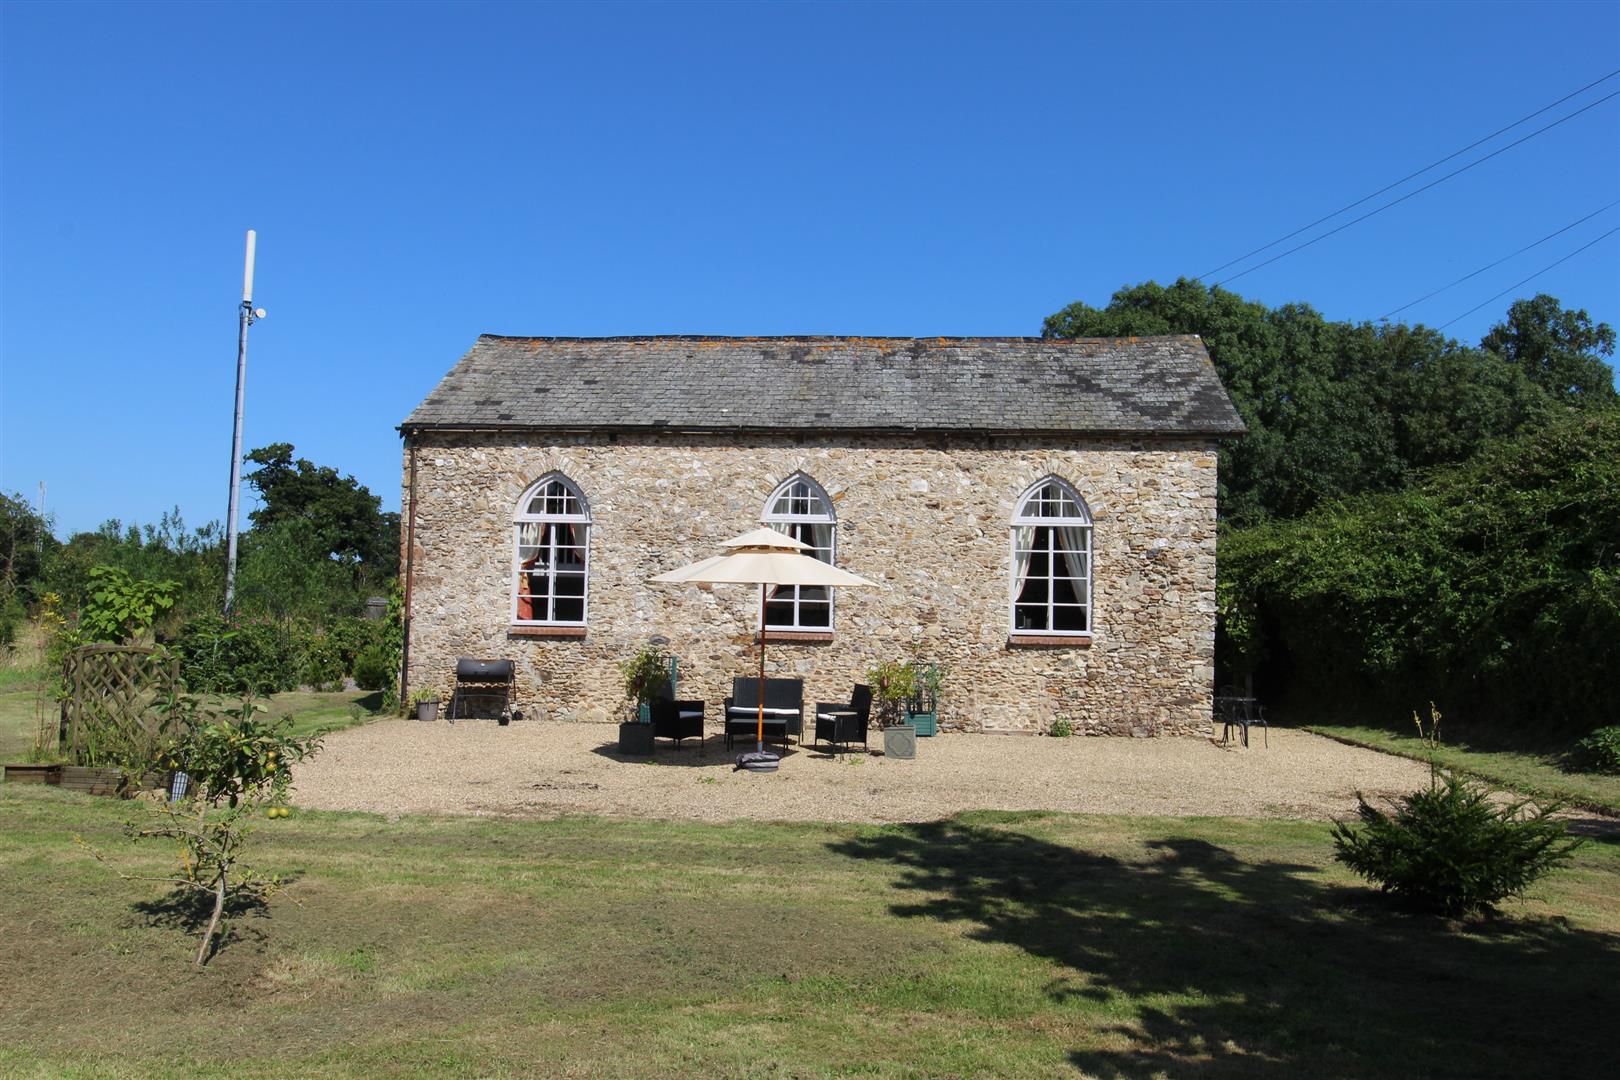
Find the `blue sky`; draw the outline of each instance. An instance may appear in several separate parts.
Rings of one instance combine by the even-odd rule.
[[[61,536],[111,517],[148,522],[176,504],[193,525],[225,516],[243,231],[259,230],[256,301],[271,312],[251,333],[245,447],[288,440],[301,455],[351,473],[398,508],[400,447],[395,427],[481,332],[575,335],[666,333],[1036,334],[1043,317],[1077,298],[1098,305],[1125,284],[1200,274],[1410,172],[1620,67],[1620,4],[1274,5],[98,5],[6,3],[0,9],[0,488],[34,499],[41,479]],[[1372,319],[1620,198],[1620,97],[1434,189],[1228,286],[1265,303],[1306,300],[1334,319]],[[1614,236],[1447,330],[1475,342],[1515,296],[1545,291],[1620,326],[1620,236]],[[1620,223],[1620,207],[1402,315],[1437,326]],[[1464,163],[1620,87],[1620,76],[1447,166]]]

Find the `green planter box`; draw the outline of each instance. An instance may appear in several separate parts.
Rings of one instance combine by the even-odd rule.
[[[908,723],[915,727],[917,736],[922,737],[931,737],[936,735],[938,729],[937,712],[922,712],[920,713],[908,713]]]

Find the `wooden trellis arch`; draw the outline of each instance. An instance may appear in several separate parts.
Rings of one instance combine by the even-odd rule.
[[[152,706],[180,689],[178,659],[162,649],[96,643],[75,649],[67,656],[64,666],[64,695],[59,735],[61,751],[78,765],[124,765],[148,759],[162,733],[164,718]]]

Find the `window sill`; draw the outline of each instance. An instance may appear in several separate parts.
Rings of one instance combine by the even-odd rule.
[[[1093,638],[1090,633],[1076,634],[1023,634],[1016,633],[1008,635],[1007,647],[1087,648],[1091,646]]]
[[[764,639],[766,643],[774,642],[808,644],[823,644],[830,643],[835,639],[832,631],[800,631],[774,630],[764,632]],[[760,635],[757,631],[754,637],[756,642],[760,640]]]
[[[527,638],[584,638],[586,634],[586,627],[578,626],[510,625],[508,632],[508,637]]]

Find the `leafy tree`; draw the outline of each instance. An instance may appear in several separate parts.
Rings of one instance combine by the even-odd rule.
[[[51,535],[50,521],[42,516],[20,495],[6,495],[0,492],[0,606],[5,606],[16,596],[30,602],[37,599],[47,560],[61,544]]]
[[[1613,371],[1602,359],[1615,354],[1616,332],[1605,323],[1593,324],[1585,310],[1567,310],[1552,296],[1541,294],[1529,300],[1518,300],[1511,305],[1506,320],[1492,327],[1480,346],[1503,357],[1560,400],[1573,404],[1612,404],[1617,400]]]
[[[277,443],[251,451],[245,458],[260,467],[246,477],[263,504],[249,515],[257,530],[288,521],[301,521],[309,526],[321,550],[350,569],[357,580],[384,581],[398,573],[398,514],[381,512],[381,500],[351,476],[340,475],[336,469],[293,458],[293,445]]]
[[[1228,291],[1183,278],[1167,288],[1152,282],[1119,290],[1103,309],[1077,302],[1044,320],[1043,332],[1047,337],[1199,334],[1249,433],[1221,447],[1220,504],[1223,518],[1238,523],[1297,516],[1326,501],[1364,492],[1393,490],[1408,482],[1414,470],[1466,458],[1491,439],[1514,433],[1549,416],[1555,402],[1516,365],[1491,352],[1467,348],[1427,328],[1332,322],[1302,303],[1269,308]]]

